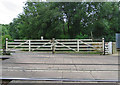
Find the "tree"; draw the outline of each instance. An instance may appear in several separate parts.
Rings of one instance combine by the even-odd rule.
[[[114,41],[115,39],[115,33],[120,31],[119,26],[120,28],[119,21],[120,16],[119,13],[119,3],[107,2],[70,2],[58,3],[46,2],[42,3],[32,2],[27,2],[25,5],[24,9],[24,13],[18,15],[18,18],[15,18],[12,23],[9,24],[9,32],[13,39],[14,38],[19,38],[24,39],[22,38],[31,39],[40,39],[41,36],[44,36],[44,38],[87,38],[91,38],[91,33],[93,33],[93,37],[96,38],[100,38],[105,37],[105,38],[108,42],[109,40]]]

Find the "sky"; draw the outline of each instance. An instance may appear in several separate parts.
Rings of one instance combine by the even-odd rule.
[[[23,7],[26,5],[24,5],[27,0],[0,0],[0,24],[10,24],[8,23],[12,22],[13,18],[17,18],[17,15],[23,12]]]

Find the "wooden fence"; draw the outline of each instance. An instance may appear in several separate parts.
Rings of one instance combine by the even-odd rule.
[[[6,39],[6,50],[9,51],[51,51],[54,46],[56,52],[57,51],[70,51],[81,52],[79,51],[86,52],[100,52],[104,54],[105,54],[105,45],[104,38],[100,39],[94,39],[96,40],[88,39],[54,39],[54,41],[50,39],[33,40],[18,40],[20,39],[10,40]]]

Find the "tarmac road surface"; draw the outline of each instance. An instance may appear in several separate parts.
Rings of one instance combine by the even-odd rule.
[[[118,56],[116,55],[107,55],[89,54],[76,54],[72,53],[68,54],[59,54],[43,53],[39,53],[26,52],[22,53],[14,53],[10,56],[9,56],[10,58],[3,61],[1,61],[2,67],[2,78],[17,78],[36,79],[47,79],[45,80],[54,79],[58,79],[58,80],[62,79],[76,80],[82,81],[87,80],[101,80],[106,81],[104,80],[115,81],[113,80],[118,81]],[[15,82],[15,80],[11,81],[14,82]]]

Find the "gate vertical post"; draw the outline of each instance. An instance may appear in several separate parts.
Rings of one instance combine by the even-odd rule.
[[[8,49],[8,38],[6,38],[6,42],[4,43],[6,43],[5,48],[7,52]]]
[[[31,50],[31,41],[29,39],[29,53]]]
[[[41,36],[41,40],[43,40],[43,36]]]
[[[77,50],[79,53],[79,40],[77,40]]]
[[[105,40],[106,39],[102,38],[102,43],[103,55],[105,55]]]
[[[52,38],[52,52],[54,55],[55,51],[55,38]]]

